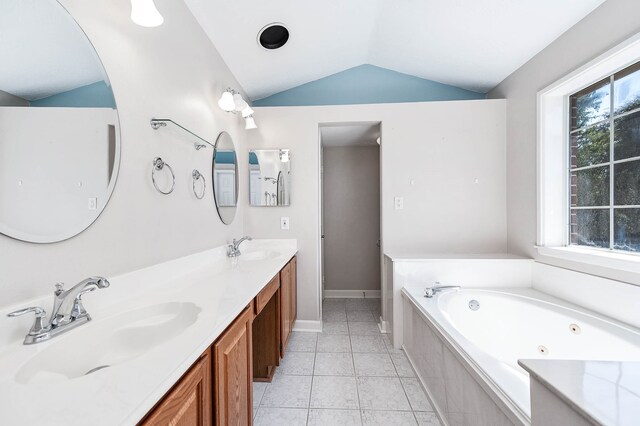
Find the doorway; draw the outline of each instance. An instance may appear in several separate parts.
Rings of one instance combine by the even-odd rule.
[[[360,122],[356,123],[328,123],[320,125],[320,164],[321,200],[320,206],[321,252],[322,299],[344,298],[348,299],[361,298],[379,299],[381,292],[381,263],[380,164],[381,122]]]

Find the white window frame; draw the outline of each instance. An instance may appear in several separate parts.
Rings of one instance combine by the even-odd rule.
[[[640,33],[639,33],[537,93],[538,134],[537,147],[537,247],[538,255],[551,257],[626,271],[640,272],[640,255],[594,248],[569,245],[569,199],[569,135],[570,131],[569,96],[582,89],[640,61]]]

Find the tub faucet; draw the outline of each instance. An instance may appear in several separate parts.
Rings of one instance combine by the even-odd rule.
[[[241,255],[241,253],[239,249],[239,245],[246,240],[252,241],[252,237],[246,236],[238,240],[234,239],[233,238],[232,244],[227,245],[227,256],[230,257],[237,257]]]
[[[436,293],[446,289],[459,289],[460,287],[461,286],[449,285],[440,285],[440,283],[439,282],[435,282],[433,286],[425,288],[425,297],[428,298],[432,298],[435,294]]]
[[[25,345],[33,344],[48,340],[56,336],[72,329],[91,320],[90,316],[82,304],[82,296],[87,293],[95,290],[109,287],[110,283],[106,278],[100,277],[89,277],[66,291],[63,283],[56,284],[56,289],[54,293],[54,300],[53,311],[49,321],[45,321],[46,314],[45,310],[39,307],[31,307],[12,312],[8,314],[9,318],[23,315],[29,313],[34,313],[36,317],[35,322],[23,341]]]

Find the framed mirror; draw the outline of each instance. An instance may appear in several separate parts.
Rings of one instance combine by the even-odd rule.
[[[237,208],[238,190],[238,165],[235,147],[231,136],[226,132],[221,132],[216,141],[213,157],[212,177],[214,198],[219,216],[223,223],[228,225],[232,223],[235,217]]]
[[[10,237],[34,243],[50,243],[64,240],[79,234],[93,223],[105,208],[115,185],[120,160],[120,132],[116,105],[110,83],[99,57],[86,35],[73,18],[56,0],[1,0],[0,5],[0,57],[4,59],[0,71],[0,232]]]
[[[290,149],[273,149],[271,150],[252,150],[249,154],[249,168],[250,206],[263,206],[267,207],[284,206],[290,206],[291,180],[291,174]]]

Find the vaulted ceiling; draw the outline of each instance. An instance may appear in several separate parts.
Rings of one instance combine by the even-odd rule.
[[[185,0],[187,4],[251,99],[255,100],[363,64],[369,64],[483,93],[487,92],[605,0],[335,0],[313,1],[289,0]],[[268,51],[257,44],[257,33],[266,25],[275,22],[285,23],[290,32],[289,42],[280,50]]]

